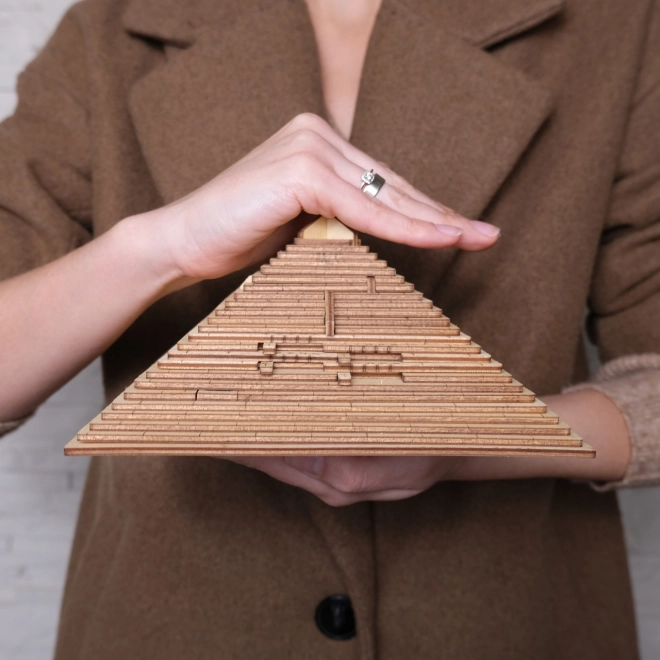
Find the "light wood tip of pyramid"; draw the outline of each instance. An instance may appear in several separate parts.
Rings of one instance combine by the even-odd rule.
[[[360,242],[356,234],[348,227],[336,218],[328,218],[321,216],[306,226],[299,232],[298,237],[304,239],[342,241],[350,241],[355,245],[359,245]]]

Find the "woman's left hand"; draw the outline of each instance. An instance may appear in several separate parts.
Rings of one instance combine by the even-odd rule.
[[[439,481],[460,478],[455,470],[465,459],[458,457],[365,456],[343,457],[295,456],[289,457],[245,457],[236,462],[258,469],[283,482],[306,490],[332,506],[344,506],[367,500],[376,501],[405,499],[423,492]]]
[[[625,421],[618,408],[609,398],[597,391],[588,390],[543,397],[543,401],[579,434],[589,444],[597,450],[596,459],[561,457],[486,457],[402,456],[380,457],[375,456],[337,457],[302,456],[290,457],[233,457],[228,459],[262,471],[283,482],[306,490],[332,506],[344,506],[363,501],[380,501],[405,499],[423,492],[439,481],[456,480],[483,480],[552,477],[598,481],[616,481],[624,475],[630,456],[630,441]]]

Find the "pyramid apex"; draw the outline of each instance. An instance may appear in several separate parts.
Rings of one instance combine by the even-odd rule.
[[[299,238],[319,240],[350,240],[354,244],[359,246],[359,240],[353,231],[336,218],[328,218],[321,216],[301,230],[298,235]]]

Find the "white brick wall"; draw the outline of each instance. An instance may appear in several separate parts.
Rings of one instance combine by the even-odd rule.
[[[36,53],[43,44],[66,9],[74,3],[70,0],[0,0],[0,118],[10,114],[15,104],[14,90],[15,76]]]
[[[102,393],[99,362],[95,362],[43,405],[36,416],[18,431],[0,440],[0,657],[4,660],[43,660],[51,657],[64,578],[75,521],[87,468],[87,458],[64,458],[62,447],[102,406]]]
[[[83,458],[63,458],[62,448],[81,426],[96,414],[102,403],[99,365],[97,361],[43,405],[37,415],[20,430],[0,441],[0,659],[5,660],[42,660],[51,657],[66,564],[87,463]],[[660,659],[660,488],[623,492],[620,499],[624,515],[644,660]],[[70,0],[0,0],[0,117],[10,114],[15,105],[15,76],[39,49],[66,8],[71,4]]]

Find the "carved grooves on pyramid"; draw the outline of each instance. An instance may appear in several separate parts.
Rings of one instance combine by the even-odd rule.
[[[67,453],[228,453],[421,454],[518,453],[583,454],[587,449],[575,434],[495,361],[397,273],[359,241],[298,238],[223,302],[214,312],[145,373],[80,433]]]

